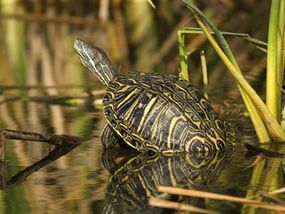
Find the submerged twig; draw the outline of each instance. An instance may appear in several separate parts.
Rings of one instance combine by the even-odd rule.
[[[5,129],[0,132],[0,158],[2,162],[0,162],[0,188],[3,189],[7,188],[9,186],[17,184],[21,182],[32,173],[49,164],[72,150],[89,139],[75,136],[63,135],[48,134],[44,134],[32,132],[28,132],[12,130]],[[35,141],[40,142],[44,142],[57,147],[45,157],[39,161],[23,170],[16,175],[11,178],[7,183],[4,177],[5,172],[4,167],[5,165],[3,161],[5,156],[4,153],[4,138],[8,139],[21,140]]]
[[[71,151],[79,145],[80,144],[65,144],[56,148],[52,151],[45,157],[39,161],[28,167],[12,177],[11,179],[7,181],[6,186],[3,188],[6,188],[12,185],[15,185],[23,181],[30,175],[34,172],[58,159],[66,154]],[[82,143],[81,139],[77,139],[78,141]]]

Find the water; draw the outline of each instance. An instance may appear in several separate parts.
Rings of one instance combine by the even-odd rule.
[[[240,144],[233,153],[215,153],[201,159],[198,155],[166,157],[159,157],[155,155],[138,154],[128,148],[119,148],[115,150],[104,150],[99,136],[106,122],[101,110],[84,111],[81,107],[71,107],[55,106],[43,104],[19,102],[22,106],[35,104],[36,108],[44,108],[48,109],[59,108],[65,113],[65,127],[69,128],[70,132],[66,134],[81,136],[93,136],[93,138],[75,148],[65,155],[49,163],[51,159],[40,167],[36,165],[28,177],[16,174],[32,165],[49,154],[53,147],[37,142],[15,141],[5,140],[5,163],[2,172],[8,187],[1,194],[2,213],[19,213],[19,209],[23,213],[44,213],[65,212],[88,213],[112,213],[117,210],[140,213],[163,213],[162,209],[148,206],[148,197],[160,195],[156,190],[157,186],[180,186],[229,195],[244,197],[249,190],[254,190],[263,186],[252,186],[251,182],[253,167],[249,167],[256,157],[246,157],[246,149]],[[242,205],[228,202],[185,197],[178,200],[209,209],[214,209],[226,213],[230,212],[239,213]],[[41,119],[48,128],[52,111],[47,111]],[[35,131],[29,128],[33,124],[25,123],[21,130]],[[79,123],[76,118],[84,118],[84,123]],[[18,117],[17,121],[26,121],[25,117]],[[255,139],[252,135],[251,141]]]
[[[198,156],[159,157],[154,155],[138,154],[125,148],[117,150],[104,151],[100,137],[102,131],[106,124],[101,105],[90,107],[88,94],[93,94],[95,99],[102,98],[102,85],[89,73],[83,69],[73,48],[73,40],[79,37],[98,44],[107,51],[112,60],[121,73],[129,69],[135,69],[146,72],[151,70],[177,74],[178,63],[176,38],[171,40],[172,34],[177,35],[174,31],[182,9],[173,2],[175,14],[164,15],[145,6],[145,12],[135,20],[136,24],[132,24],[133,16],[130,12],[135,5],[128,4],[129,9],[115,8],[110,19],[106,23],[100,14],[101,19],[89,19],[83,16],[79,19],[69,19],[63,20],[55,16],[46,20],[46,15],[58,14],[53,6],[45,8],[44,16],[25,16],[25,12],[39,12],[40,5],[25,11],[20,19],[8,18],[2,19],[0,40],[2,48],[0,52],[0,128],[54,134],[63,134],[88,138],[93,137],[57,159],[58,151],[52,152],[55,147],[39,142],[5,140],[5,161],[1,168],[1,185],[8,187],[0,192],[0,213],[111,213],[116,211],[120,213],[124,210],[134,213],[174,213],[174,211],[150,207],[147,200],[151,196],[168,197],[160,194],[155,190],[158,185],[180,186],[241,197],[256,195],[258,190],[270,191],[283,186],[281,159],[265,158],[255,166],[251,166],[257,157],[246,155],[246,151],[242,144],[246,142],[256,143],[257,139],[248,116],[244,108],[232,79],[224,70],[216,56],[209,53],[209,97],[217,111],[233,123],[236,129],[239,143],[235,151],[227,154],[216,153],[203,159]],[[254,210],[241,204],[200,198],[172,197],[171,199],[198,206],[216,210],[222,213],[269,213],[265,210]],[[262,91],[262,68],[251,69],[257,62],[255,57],[261,57],[249,47],[247,54],[240,50],[241,44],[234,39],[230,42],[249,77],[253,78],[258,92]],[[196,86],[202,89],[199,61],[194,59],[195,63],[191,66],[190,77]],[[7,5],[2,8],[2,13],[15,14],[24,8],[17,6]],[[74,12],[79,17],[83,10],[92,17],[97,17],[90,9],[79,6]],[[253,7],[254,16],[259,13],[264,13],[264,5],[260,4],[259,10]],[[138,38],[136,31],[149,32],[145,38]],[[61,98],[70,96],[73,102],[67,102]],[[244,15],[244,11],[235,11],[236,14]],[[67,8],[63,13],[72,14]],[[198,44],[204,39],[199,36]],[[142,30],[142,26],[148,27]],[[251,20],[251,16],[246,17]]]

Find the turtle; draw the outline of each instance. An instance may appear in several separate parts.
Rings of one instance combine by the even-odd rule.
[[[109,126],[131,147],[141,152],[149,151],[157,153],[167,154],[182,153],[207,153],[218,150],[231,149],[235,146],[235,141],[234,132],[230,125],[220,117],[213,109],[210,103],[203,95],[200,91],[189,82],[174,75],[151,73],[127,72],[123,75],[119,74],[104,51],[98,47],[80,39],[76,39],[74,43],[74,47],[77,52],[83,65],[93,73],[107,88],[106,92],[103,98],[103,110]]]
[[[160,194],[157,190],[159,186],[180,186],[200,189],[204,189],[215,183],[223,171],[228,165],[231,162],[234,152],[214,151],[210,154],[204,155],[200,153],[185,153],[174,155],[163,156],[158,153],[141,153],[134,150],[127,150],[128,147],[121,143],[122,139],[113,131],[108,125],[102,134],[102,140],[107,141],[117,141],[116,148],[112,148],[104,149],[102,153],[101,160],[104,169],[108,171],[110,176],[106,186],[106,192],[105,196],[106,202],[102,213],[164,213],[152,207],[148,203],[150,197],[156,197]],[[192,201],[191,199],[183,201],[185,203]]]

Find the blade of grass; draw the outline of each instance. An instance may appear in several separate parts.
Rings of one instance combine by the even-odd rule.
[[[204,91],[204,95],[207,99],[208,97],[208,96],[206,88],[208,84],[208,74],[206,60],[205,54],[204,50],[200,50],[200,55],[201,65],[202,71],[203,85],[205,90]]]
[[[241,37],[241,38],[246,40],[256,46],[256,48],[266,53],[267,51],[267,43],[263,41],[256,39],[250,36],[249,34],[241,33],[232,32],[220,31],[221,34],[227,36],[232,36]],[[198,34],[203,34],[203,31],[200,29],[202,28],[192,27],[185,27],[179,31],[183,31],[181,33],[187,34],[185,33]],[[211,30],[211,34],[214,34],[213,30],[212,32]]]
[[[188,72],[187,59],[185,47],[185,35],[188,34],[203,34],[203,32],[201,28],[191,27],[185,27],[181,30],[178,30],[177,34],[178,34],[179,55],[180,59],[180,68],[181,68],[180,72],[180,76],[184,79],[189,81],[190,80]],[[221,34],[224,35],[235,36],[240,37],[248,41],[254,45],[256,46],[256,48],[266,53],[267,51],[267,43],[264,42],[251,37],[249,34],[238,33],[228,32],[223,32],[222,30]],[[213,34],[215,32],[211,31],[212,35]]]
[[[282,74],[284,74],[285,70],[285,17],[285,0],[281,0],[280,7],[279,18],[280,16],[279,23],[280,21],[279,25],[281,30],[278,38],[280,39],[280,45],[281,49],[279,53],[280,53],[280,68],[283,73]],[[285,77],[282,75],[282,82],[284,81],[283,77]],[[279,64],[278,65],[279,67]]]
[[[214,33],[214,36],[218,38],[218,41],[220,41],[220,47],[217,43],[217,46],[222,48],[226,55],[225,57],[229,60],[230,64],[233,64],[233,67],[235,67],[237,72],[241,73],[241,72],[237,63],[226,41],[220,32],[213,24],[209,22],[200,10],[195,6],[191,0],[183,0],[187,5],[190,10],[191,10],[194,15],[195,13],[196,22],[200,18],[209,26]],[[258,137],[260,142],[268,142],[270,141],[270,137],[267,131],[266,126],[252,101],[240,86],[238,85],[239,90],[249,113]],[[201,27],[202,21],[201,24],[198,23],[202,29],[205,34],[205,31],[206,27],[203,28]],[[214,41],[215,41],[212,36],[210,31],[208,29],[208,33]]]
[[[281,0],[280,7],[279,18],[280,16],[279,23],[280,21],[279,25],[281,30],[280,31],[280,36],[278,37],[280,42],[277,47],[281,47],[280,54],[280,61],[278,62],[278,66],[281,70],[281,75],[283,86],[284,84],[284,80],[285,64],[285,17],[285,0]],[[282,118],[281,122],[282,120],[283,125],[282,126],[284,130],[285,128],[284,122],[285,114],[285,106],[283,106],[283,109],[281,113]],[[281,87],[280,85],[279,87]]]
[[[185,36],[183,32],[182,31],[178,31],[178,43],[179,49],[180,65],[181,71],[179,72],[179,76],[184,79],[188,81],[189,81],[188,67],[187,64],[187,56],[184,45],[185,43]]]
[[[200,25],[209,41],[217,53],[221,58],[229,70],[235,78],[239,84],[244,90],[246,92],[258,111],[259,114],[263,120],[267,128],[272,139],[276,141],[285,141],[285,134],[278,122],[277,122],[272,114],[267,108],[266,106],[254,90],[248,83],[244,78],[241,73],[232,63],[221,49],[217,43],[211,35],[206,27],[201,21],[197,19],[198,24]]]
[[[280,69],[280,65],[278,65],[278,61],[280,61],[280,47],[281,44],[277,44],[280,42],[279,30],[281,30],[279,24],[279,19],[284,19],[284,17],[279,17],[280,0],[272,0],[270,14],[268,34],[268,44],[267,63],[267,67],[266,90],[266,104],[268,108],[272,113],[275,118],[280,122],[281,102],[281,91],[279,88],[282,84],[281,79],[282,79],[281,75],[282,71]]]
[[[200,57],[202,70],[203,84],[205,88],[208,84],[208,76],[207,67],[205,54],[204,50],[201,50],[200,53]]]

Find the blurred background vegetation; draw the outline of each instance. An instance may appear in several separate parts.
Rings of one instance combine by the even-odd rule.
[[[177,30],[184,26],[194,26],[194,19],[182,2],[162,0],[152,2],[157,6],[154,10],[146,0],[82,1],[6,1],[2,0],[1,9],[1,77],[0,81],[7,84],[31,85],[41,85],[46,86],[67,84],[86,85],[88,72],[83,72],[73,49],[73,40],[78,37],[94,43],[106,50],[121,72],[132,69],[144,72],[161,72],[177,74],[178,65]],[[263,40],[267,39],[267,35],[269,7],[269,2],[217,0],[197,1],[198,5],[214,22],[221,30],[248,33],[254,37]],[[236,54],[246,76],[252,79],[261,87],[260,81],[264,78],[263,72],[265,56],[250,45],[240,39],[231,37],[229,42]],[[226,78],[222,64],[217,63],[217,56],[213,54],[209,46],[205,41],[204,36],[196,36],[187,40],[188,48],[202,48],[206,50],[212,87],[221,86],[221,78]],[[201,77],[199,69],[191,69],[192,83],[200,85]],[[193,59],[191,65],[195,66],[200,61]],[[231,80],[223,81],[226,87],[231,84]],[[52,94],[58,92],[47,90]]]
[[[195,26],[193,16],[180,0],[153,0],[154,8],[145,0],[19,0],[0,0],[0,129],[4,128],[49,133],[62,133],[83,136],[96,136],[95,142],[83,145],[47,167],[34,174],[23,184],[10,188],[5,192],[0,192],[0,213],[36,213],[73,212],[88,213],[98,206],[97,202],[104,199],[104,189],[108,175],[101,166],[100,159],[102,150],[98,136],[106,122],[100,110],[71,106],[53,105],[31,102],[32,98],[50,96],[81,96],[91,92],[97,97],[96,91],[103,88],[99,81],[81,66],[79,58],[73,49],[74,38],[80,38],[95,44],[105,50],[121,73],[131,70],[172,74],[178,74],[179,64],[177,37],[177,30],[185,26]],[[248,33],[253,37],[266,42],[270,7],[270,1],[248,0],[201,0],[196,2],[199,7],[215,24],[220,30],[244,33]],[[209,85],[207,89],[212,100],[220,100],[240,103],[240,96],[235,86],[233,78],[226,72],[223,64],[202,35],[190,36],[186,41],[187,49],[200,48],[205,49],[209,75]],[[244,40],[234,37],[227,37],[228,41],[245,75],[259,94],[264,92],[266,55]],[[5,141],[7,158],[4,180],[46,155],[50,148],[40,144]],[[191,82],[202,89],[202,80],[199,55],[189,58],[189,69]],[[252,129],[242,133],[244,140],[256,139]],[[229,105],[225,102],[219,111],[225,114],[224,108]],[[233,176],[228,172],[222,179],[229,179]],[[252,126],[249,123],[243,127]]]

